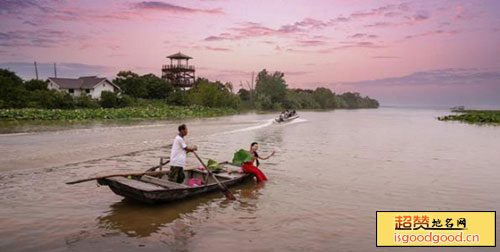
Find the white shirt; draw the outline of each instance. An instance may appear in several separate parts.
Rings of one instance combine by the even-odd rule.
[[[183,138],[179,135],[177,135],[173,142],[172,149],[171,147],[170,164],[171,166],[175,166],[184,167],[186,162],[186,152],[185,148],[187,148],[187,146]]]

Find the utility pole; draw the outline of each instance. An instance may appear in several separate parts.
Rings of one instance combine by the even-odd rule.
[[[35,60],[34,64],[35,68],[36,80],[38,80],[38,73],[37,64]]]
[[[56,63],[54,63],[54,77],[57,78],[57,72],[56,67]]]
[[[252,72],[252,79],[251,88],[254,89],[254,72]]]
[[[252,80],[251,84],[250,95],[251,100],[255,99],[254,98],[254,91],[255,93],[254,86],[254,72],[252,72],[252,78],[251,82]]]

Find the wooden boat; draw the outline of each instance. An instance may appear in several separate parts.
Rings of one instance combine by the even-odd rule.
[[[184,170],[186,179],[182,184],[168,181],[168,172],[162,176],[150,176],[148,175],[127,177],[121,176],[98,179],[97,182],[101,185],[107,185],[116,194],[128,198],[147,203],[162,203],[175,201],[216,190],[219,190],[218,186],[214,179],[205,171],[201,171],[197,169]],[[230,174],[225,172],[223,173],[214,174],[220,182],[228,187],[241,183],[246,180],[253,177],[253,174],[240,173],[234,172]],[[202,180],[203,184],[199,186],[188,186],[187,181],[193,178]],[[225,163],[221,163],[221,168],[228,168],[232,170],[236,170],[240,167]]]
[[[297,113],[296,115],[292,116],[291,116],[287,118],[280,119],[279,117],[275,118],[275,121],[278,123],[283,123],[292,121],[300,117],[299,116]]]

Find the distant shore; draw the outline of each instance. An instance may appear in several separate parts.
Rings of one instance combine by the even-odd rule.
[[[455,114],[438,117],[438,120],[447,121],[451,120],[477,124],[495,124],[500,125],[500,110],[454,110],[451,112],[455,113]]]

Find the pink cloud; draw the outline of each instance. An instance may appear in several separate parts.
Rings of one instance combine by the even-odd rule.
[[[399,59],[402,57],[394,56],[373,56],[370,58],[375,59]]]
[[[412,39],[416,38],[429,36],[436,35],[455,35],[459,33],[461,31],[455,30],[448,31],[440,30],[436,30],[432,31],[429,31],[413,35],[409,35],[404,38],[407,39]]]
[[[297,43],[301,46],[320,46],[326,44],[326,42],[322,40],[298,40]]]
[[[374,49],[385,48],[386,46],[373,43],[374,42],[365,41],[361,41],[363,42],[340,42],[345,45],[343,45],[327,49],[320,50],[317,52],[322,53],[329,53],[336,50],[350,49],[354,48],[369,49]]]
[[[368,11],[350,13],[347,17],[341,16],[325,21],[308,17],[296,22],[282,25],[278,28],[271,28],[256,22],[248,22],[240,23],[238,26],[229,28],[227,32],[216,35],[212,35],[205,38],[204,41],[240,40],[253,37],[272,36],[285,36],[293,34],[307,34],[314,30],[320,30],[340,24],[369,17],[380,16],[386,16],[391,17],[400,15],[402,11],[408,11],[409,7],[408,4],[398,4],[400,5],[391,4],[372,9]],[[400,24],[386,23],[377,23],[371,26],[367,25],[366,27],[405,25],[415,24],[428,18],[427,12],[419,12],[412,16],[406,16],[406,21]],[[367,35],[367,38],[376,38],[379,36],[373,35]]]
[[[349,38],[355,38],[353,39],[362,38],[372,38],[370,39],[378,38],[378,36],[373,34],[361,33],[357,33],[353,35],[348,37]]]
[[[483,12],[479,12],[475,11],[470,7],[466,7],[466,6],[462,4],[459,4],[455,6],[455,14],[454,19],[457,20],[468,20],[476,18],[481,16]]]
[[[229,28],[229,32],[222,33],[218,35],[212,35],[205,38],[204,41],[238,40],[245,39],[253,37],[272,36],[285,36],[290,34],[305,33],[309,32],[312,29],[322,29],[333,24],[310,18],[306,18],[302,20],[291,24],[283,25],[276,29],[265,26],[260,23],[254,22],[244,22],[239,24],[239,26]]]
[[[48,48],[61,46],[65,45],[69,45],[72,41],[80,39],[81,40],[85,40],[81,37],[76,36],[72,34],[72,33],[60,30],[50,29],[41,29],[37,30],[17,30],[4,32],[0,32],[0,46],[5,47],[39,47]]]
[[[372,9],[368,11],[356,12],[351,14],[349,17],[354,19],[357,18],[362,18],[373,17],[378,16],[393,17],[401,15],[402,14],[397,11],[408,11],[410,6],[406,3],[402,3],[398,5],[392,4],[391,4]]]
[[[232,51],[232,50],[228,48],[216,47],[205,46],[206,51],[207,50],[218,51]]]
[[[139,9],[145,10],[166,11],[164,12],[179,13],[183,14],[185,13],[189,14],[194,13],[218,14],[224,14],[224,13],[220,8],[212,9],[203,9],[191,8],[172,4],[164,2],[156,1],[145,1],[133,4],[133,7]]]

